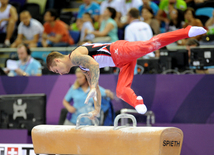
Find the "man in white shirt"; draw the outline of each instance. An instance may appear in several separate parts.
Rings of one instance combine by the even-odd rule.
[[[31,18],[29,11],[24,11],[20,13],[20,18],[21,22],[18,27],[18,36],[17,38],[11,46],[11,47],[15,48],[16,47],[20,44],[22,43],[26,44],[30,47],[37,47],[37,43],[40,42],[41,42],[43,30],[44,30],[43,26],[40,22],[35,19]]]
[[[129,24],[125,29],[125,40],[130,41],[145,41],[151,39],[153,36],[152,30],[150,26],[146,23],[139,20],[139,13],[138,9],[134,8],[131,8],[128,13],[127,16],[127,20]],[[152,52],[144,56],[145,58],[154,57],[155,57],[155,54]],[[134,74],[137,74],[137,64],[135,67]]]
[[[125,40],[130,41],[146,41],[152,38],[153,37],[153,33],[151,27],[146,23],[139,20],[139,13],[138,9],[134,8],[131,8],[128,13],[127,20],[129,24],[125,29]],[[153,52],[150,53],[144,56],[149,57],[153,57],[155,56]]]

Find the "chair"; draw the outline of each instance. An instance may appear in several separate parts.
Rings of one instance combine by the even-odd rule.
[[[40,13],[43,14],[44,13],[47,1],[48,0],[27,0],[27,3],[34,3],[39,5],[40,7]]]
[[[11,5],[15,7],[18,14],[20,13],[21,9],[21,3],[17,2],[10,2]]]
[[[43,52],[37,51],[33,51],[31,54],[32,57],[39,58],[43,60],[45,62],[46,62],[46,58],[47,56],[50,52],[45,51]]]
[[[71,12],[61,12],[60,14],[60,18],[59,16],[60,20],[61,20],[67,24],[70,25],[72,23],[73,13]]]
[[[45,65],[45,63],[43,59],[42,58],[34,57],[35,60],[39,61],[42,67],[46,66]]]
[[[201,20],[202,23],[205,27],[205,24],[209,18],[208,16],[200,15],[198,16],[196,16],[196,18]]]
[[[72,37],[76,45],[79,41],[80,37],[80,32],[78,31],[69,31],[70,36]]]
[[[19,3],[22,7],[26,2],[26,0],[9,0],[10,5],[11,4],[15,2],[15,3]]]
[[[212,15],[214,8],[210,7],[203,7],[205,8],[200,8],[196,10],[195,15],[198,16],[203,15],[204,16],[208,16],[210,19],[212,16]]]

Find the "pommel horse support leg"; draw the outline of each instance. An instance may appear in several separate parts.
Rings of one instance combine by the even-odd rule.
[[[108,126],[79,126],[78,121],[77,122],[77,126],[71,126],[49,125],[39,125],[34,127],[32,131],[32,136],[35,154],[72,154],[95,155],[180,155],[183,139],[183,133],[180,129],[173,127],[136,127],[136,120],[133,115],[125,114],[121,114],[115,118],[114,127]],[[133,127],[117,126],[119,118],[128,118],[126,117],[133,119]],[[79,116],[78,119],[79,119],[83,116]]]

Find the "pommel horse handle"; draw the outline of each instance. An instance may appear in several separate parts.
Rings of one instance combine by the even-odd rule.
[[[80,114],[77,118],[76,125],[76,129],[80,129],[82,127],[84,126],[80,126],[80,119],[83,117],[88,117],[89,118],[93,115],[86,113],[84,114]],[[99,124],[99,120],[95,117],[94,121],[93,119],[92,121],[95,126],[98,126]]]
[[[122,126],[118,127],[118,122],[120,118],[130,118],[131,119],[133,123],[133,127],[136,127],[137,126],[137,122],[135,117],[133,115],[129,114],[121,114],[117,116],[114,121],[114,126],[113,130],[116,130],[120,128],[124,127],[126,126]]]

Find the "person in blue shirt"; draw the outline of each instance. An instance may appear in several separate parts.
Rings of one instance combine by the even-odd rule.
[[[151,8],[154,14],[155,17],[159,9],[158,5],[156,3],[149,0],[142,0],[143,3],[144,4],[139,7],[139,11],[141,14],[143,7],[147,7]]]
[[[20,44],[17,48],[17,52],[19,60],[17,62],[17,66],[19,67],[12,71],[10,71],[10,74],[14,76],[40,76],[42,74],[41,71],[42,67],[39,61],[35,60],[32,56],[31,58],[31,52],[29,48],[24,44]]]
[[[100,14],[100,8],[99,4],[95,3],[97,2],[92,2],[92,0],[83,0],[84,4],[83,4],[79,7],[79,11],[77,17],[79,19],[81,19],[82,18],[84,13],[90,13],[93,17],[95,21],[97,21]]]
[[[93,104],[93,100],[92,98],[90,99],[88,104],[84,104],[86,98],[90,89],[86,76],[85,76],[80,68],[77,68],[75,72],[76,77],[76,81],[74,83],[70,88],[65,96],[63,100],[63,104],[65,108],[66,108],[68,112],[67,117],[64,123],[64,125],[75,125],[76,123],[77,117],[81,114],[90,112],[94,110]],[[101,96],[104,97],[108,97],[108,101],[109,100],[114,98],[114,94],[109,90],[105,89],[102,87],[100,87]],[[90,119],[86,118],[82,118],[80,121],[80,123],[86,125],[90,125],[92,124]],[[73,106],[69,104],[72,100],[73,102]]]

